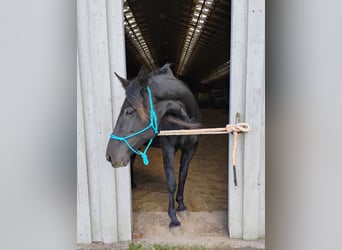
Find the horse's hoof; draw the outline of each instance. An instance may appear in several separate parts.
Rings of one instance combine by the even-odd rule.
[[[169,225],[170,230],[172,228],[180,227],[181,223],[179,221],[173,222],[171,221]]]
[[[178,226],[171,226],[171,222],[169,228],[169,229],[172,235],[177,236],[183,235],[182,234],[180,224],[180,222]]]
[[[188,218],[189,217],[189,213],[188,210],[184,210],[182,211],[178,211],[177,214],[178,215],[184,219]]]
[[[177,211],[178,212],[186,211],[187,209],[185,205],[181,205],[183,206],[178,206]]]

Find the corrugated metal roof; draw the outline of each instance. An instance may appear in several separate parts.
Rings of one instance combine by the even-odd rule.
[[[229,61],[230,53],[230,0],[126,0],[124,4],[129,7],[134,17],[136,23],[133,28],[137,27],[146,45],[144,49],[142,48],[138,49],[134,42],[128,35],[129,30],[126,28],[126,45],[127,71],[129,76],[135,76],[142,64],[151,64],[146,61],[142,55],[145,50],[149,51],[156,67],[162,66],[166,62],[174,63],[173,69],[176,73],[182,73],[178,76],[188,82],[193,88],[204,79],[209,77],[218,68]],[[183,72],[180,69],[182,54],[186,47],[186,39],[196,41],[191,51],[191,55],[185,65]],[[194,34],[187,38],[190,28]],[[200,14],[205,17],[203,20],[199,18]],[[197,40],[193,37],[199,33]],[[226,74],[226,82],[228,77]],[[198,18],[197,21],[193,18]]]

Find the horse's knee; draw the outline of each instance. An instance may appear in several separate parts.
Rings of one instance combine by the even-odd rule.
[[[172,183],[173,184],[168,184],[168,191],[171,193],[175,193],[176,189],[176,184]]]

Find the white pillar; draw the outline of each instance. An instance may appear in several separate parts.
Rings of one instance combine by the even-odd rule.
[[[231,5],[231,51],[230,74],[230,88],[229,92],[230,96],[229,111],[229,123],[233,124],[236,123],[236,114],[240,112],[240,121],[245,121],[245,94],[246,72],[247,22],[247,14],[248,0],[232,0]],[[232,238],[242,238],[242,232],[243,190],[243,151],[244,145],[243,134],[240,134],[236,154],[236,160],[237,180],[238,186],[234,187],[233,170],[231,160],[232,143],[233,141],[230,135],[228,155],[229,153],[228,176],[228,224],[229,236]]]
[[[114,78],[114,70],[124,76],[126,64],[125,59],[123,16],[123,1],[91,0],[79,0],[77,13],[79,74],[79,80],[80,84],[79,91],[80,100],[77,105],[82,105],[84,125],[84,142],[78,143],[78,152],[85,152],[86,161],[78,160],[78,170],[88,182],[89,204],[91,232],[91,241],[109,243],[120,241],[130,240],[132,223],[131,216],[131,197],[129,168],[113,169],[104,157],[109,136],[113,129],[113,121],[115,120],[124,98],[124,91]],[[78,190],[85,190],[86,181],[78,184]],[[86,210],[84,201],[80,206],[81,211]],[[84,242],[78,234],[79,243]],[[80,232],[86,229],[80,228]],[[78,221],[82,220],[78,216]]]
[[[120,111],[120,109],[125,97],[125,92],[119,80],[114,76],[114,72],[118,73],[121,77],[126,77],[126,71],[125,38],[123,19],[124,21],[123,10],[123,1],[119,1],[107,0],[107,9],[108,37],[110,53],[109,58],[111,78],[112,111],[113,121],[116,121]],[[124,241],[131,240],[132,232],[132,215],[130,166],[126,166],[128,167],[115,169],[116,175],[116,191],[117,209],[118,231],[118,237],[119,241]]]
[[[264,187],[264,164],[263,157],[265,145],[263,139],[264,119],[263,115],[264,107],[265,77],[265,4],[264,0],[250,0],[248,6],[248,29],[247,52],[246,93],[245,119],[252,127],[254,130],[245,137],[244,160],[244,179],[243,210],[243,239],[255,239],[264,235],[259,235],[260,230],[259,225],[260,222],[259,217],[262,213],[262,207],[259,203],[262,199]]]
[[[255,239],[265,236],[265,208],[264,204],[265,200],[265,174],[264,149],[265,145],[264,138],[264,104],[265,80],[264,76],[265,66],[265,0],[246,0],[242,1],[232,0],[232,7],[231,63],[230,94],[230,123],[236,123],[236,112],[241,113],[241,120],[249,123],[252,127],[252,131],[246,135],[240,134],[237,152],[237,163],[238,187],[234,187],[232,166],[229,162],[229,202],[228,221],[230,236],[232,238]],[[231,153],[232,143],[230,140],[229,150]]]
[[[87,167],[85,147],[84,123],[83,112],[83,108],[81,96],[80,75],[78,61],[78,53],[77,56],[77,243],[91,243],[92,240],[90,219],[89,202],[88,177],[87,172]]]

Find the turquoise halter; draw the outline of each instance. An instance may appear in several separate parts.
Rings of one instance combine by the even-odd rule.
[[[153,137],[150,139],[143,153],[142,151],[133,148],[129,143],[127,140],[144,132],[151,128],[152,128],[155,134],[158,134],[158,127],[157,116],[153,107],[153,104],[151,92],[149,86],[147,86],[147,90],[149,98],[150,110],[150,122],[148,126],[132,134],[122,137],[117,136],[113,134],[110,135],[110,138],[120,141],[123,141],[127,145],[130,150],[136,154],[141,156],[143,160],[144,165],[148,165],[149,161],[147,156],[147,152],[152,143],[153,139]]]

